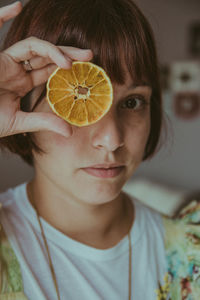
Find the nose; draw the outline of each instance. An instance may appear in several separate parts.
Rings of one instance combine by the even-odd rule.
[[[98,149],[103,149],[107,151],[107,152],[111,152],[116,151],[116,150],[124,145],[124,141],[122,124],[120,124],[119,120],[115,112],[111,109],[101,120],[94,124],[95,128],[93,132],[92,141],[93,146]]]

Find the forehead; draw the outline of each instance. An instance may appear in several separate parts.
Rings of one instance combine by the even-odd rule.
[[[127,92],[140,87],[145,87],[150,89],[151,88],[150,85],[146,79],[145,81],[145,78],[141,80],[141,79],[136,78],[135,74],[132,74],[132,77],[128,70],[127,66],[123,61],[123,69],[124,79],[125,79],[123,84],[120,84],[113,81],[112,84],[115,91],[117,93],[121,91],[127,91]]]
[[[129,89],[130,91],[131,86],[135,85],[134,84],[133,80],[129,74],[127,74],[125,78],[125,80],[124,84],[120,84],[115,82],[112,82],[113,90],[113,92],[117,95],[128,91]]]

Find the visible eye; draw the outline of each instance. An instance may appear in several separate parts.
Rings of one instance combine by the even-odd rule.
[[[129,98],[124,101],[123,102],[120,106],[122,108],[128,108],[134,110],[139,110],[143,108],[148,104],[146,100],[140,96],[134,96]]]

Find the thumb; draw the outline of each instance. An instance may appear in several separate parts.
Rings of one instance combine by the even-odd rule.
[[[38,112],[27,113],[22,111],[18,111],[16,114],[15,125],[15,130],[14,128],[15,133],[32,132],[45,130],[54,132],[62,135],[65,137],[70,137],[72,134],[72,129],[71,125],[64,120],[54,114],[50,113],[46,113]]]

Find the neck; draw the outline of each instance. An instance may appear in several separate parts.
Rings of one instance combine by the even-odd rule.
[[[105,204],[95,205],[91,205],[83,203],[80,201],[72,201],[72,197],[67,194],[66,190],[62,193],[60,193],[61,189],[54,184],[40,184],[40,182],[35,179],[27,185],[27,192],[29,200],[40,216],[44,219],[51,225],[58,230],[69,237],[80,242],[99,249],[104,249],[112,247],[118,243],[129,232],[133,222],[134,217],[133,214],[133,206],[128,196],[122,192],[114,199]]]

